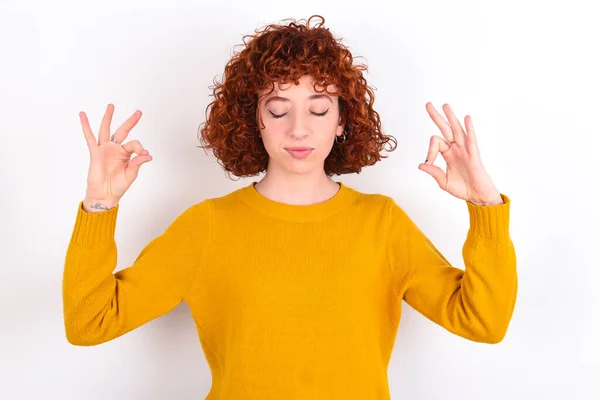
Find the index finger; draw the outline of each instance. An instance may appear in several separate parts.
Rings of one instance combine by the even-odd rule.
[[[97,145],[95,136],[94,135],[92,131],[86,114],[83,111],[79,113],[80,120],[82,127],[83,132],[89,149],[91,153],[93,148]]]
[[[110,138],[110,126],[112,118],[114,111],[114,105],[109,103],[102,120],[99,133],[99,144],[103,144],[108,142]]]
[[[126,139],[131,129],[133,129],[141,117],[142,113],[140,110],[136,110],[133,115],[126,120],[117,130],[114,135],[114,137],[117,141],[122,142]]]
[[[426,105],[426,109],[430,116],[434,122],[438,127],[446,140],[450,142],[450,141],[454,140],[453,137],[453,132],[451,127],[448,123],[437,111],[433,106],[431,102],[427,102]]]

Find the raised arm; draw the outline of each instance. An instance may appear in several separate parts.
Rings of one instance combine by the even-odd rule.
[[[179,215],[163,233],[151,241],[140,253],[132,265],[115,273],[117,262],[117,250],[114,237],[118,206],[102,213],[88,213],[79,205],[75,224],[66,255],[63,279],[63,294],[64,320],[67,340],[74,345],[96,345],[113,339],[175,308],[186,296],[194,280],[201,275],[205,257],[210,243],[212,222],[210,201],[206,200],[189,208]]]
[[[199,274],[210,238],[211,224],[210,202],[206,200],[191,207],[181,214],[164,232],[145,247],[132,265],[116,273],[117,251],[114,236],[119,201],[136,179],[141,165],[153,160],[148,151],[136,140],[122,144],[141,117],[139,109],[111,135],[110,128],[115,105],[109,104],[102,119],[97,138],[92,131],[87,116],[83,111],[79,113],[83,133],[89,150],[90,160],[85,199],[79,203],[74,227],[65,260],[63,280],[63,298],[65,330],[68,341],[76,345],[94,345],[113,339],[174,308],[186,295],[193,280]]]
[[[398,295],[425,317],[455,334],[476,342],[498,343],[505,337],[515,306],[518,285],[515,250],[509,234],[509,215],[510,199],[502,193],[504,204],[489,206],[480,206],[467,202],[470,219],[470,226],[462,251],[465,266],[464,270],[452,266],[405,212],[392,199],[389,210],[389,259]]]

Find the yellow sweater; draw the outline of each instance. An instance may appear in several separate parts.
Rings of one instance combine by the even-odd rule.
[[[504,205],[478,206],[466,201],[471,221],[463,248],[465,271],[452,266],[392,198],[379,194],[364,194],[339,183],[341,188],[334,197],[322,203],[302,206],[274,202],[260,194],[251,184],[222,197],[203,200],[182,212],[162,234],[151,241],[141,252],[132,265],[116,272],[117,249],[114,236],[118,207],[101,213],[86,213],[80,202],[65,262],[63,282],[64,316],[67,340],[74,345],[96,345],[118,337],[172,310],[183,300],[189,304],[203,350],[212,373],[212,386],[206,400],[390,399],[387,370],[401,316],[402,299],[427,318],[455,334],[476,342],[496,343],[502,340],[509,326],[517,295],[516,255],[509,233],[509,198],[503,194]]]

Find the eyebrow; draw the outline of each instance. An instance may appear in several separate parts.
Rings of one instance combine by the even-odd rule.
[[[329,96],[322,94],[315,94],[308,97],[309,100],[319,99],[321,98],[325,98],[332,102],[331,98]],[[265,104],[266,105],[273,100],[287,102],[291,101],[287,98],[279,96],[275,96],[268,99]]]

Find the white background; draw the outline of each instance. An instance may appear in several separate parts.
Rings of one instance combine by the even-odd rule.
[[[599,399],[600,391],[593,382],[600,374],[600,334],[598,173],[600,65],[598,47],[599,27],[593,1],[548,2],[515,0],[496,2],[424,0],[416,1],[227,1],[4,1],[0,2],[0,246],[0,399],[204,399],[212,380],[186,304],[114,341],[92,347],[75,347],[66,341],[63,325],[61,287],[63,264],[79,201],[84,197],[89,157],[77,112],[85,110],[96,132],[107,103],[115,103],[114,129],[138,108],[144,115],[129,138],[140,140],[153,156],[121,203],[116,235],[119,252],[119,269],[129,266],[142,248],[188,206],[208,197],[222,196],[263,176],[230,181],[212,155],[198,148],[197,132],[210,98],[209,88],[245,35],[269,23],[321,14],[326,24],[369,69],[365,77],[376,90],[376,110],[381,114],[384,131],[398,138],[398,149],[387,158],[359,174],[333,177],[360,191],[386,194],[396,199],[454,265],[464,269],[461,250],[469,224],[466,203],[442,191],[430,176],[416,168],[426,157],[430,135],[441,135],[424,108],[428,100],[439,110],[448,102],[463,123],[466,113],[472,116],[484,164],[499,189],[512,199],[510,229],[517,253],[520,282],[516,309],[506,338],[497,345],[479,344],[454,336],[405,305],[389,371],[392,399],[453,399]]]

